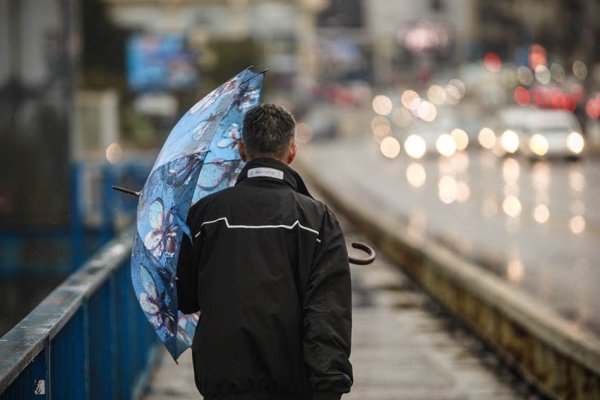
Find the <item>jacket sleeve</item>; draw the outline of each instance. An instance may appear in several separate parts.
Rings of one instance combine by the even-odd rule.
[[[196,272],[197,266],[196,258],[194,256],[194,247],[190,238],[183,234],[180,250],[177,266],[177,293],[178,309],[185,314],[190,314],[199,311],[199,307],[197,299],[197,276]],[[189,226],[189,218],[188,223]]]
[[[352,367],[349,361],[351,342],[351,282],[346,245],[339,223],[332,212],[327,209],[320,233],[320,243],[309,276],[304,301],[304,331],[303,346],[305,363],[308,367],[308,377],[314,393],[314,400],[339,399],[342,393],[348,393],[353,382]]]

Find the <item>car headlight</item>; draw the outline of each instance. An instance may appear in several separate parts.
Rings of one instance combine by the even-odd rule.
[[[518,150],[520,144],[520,140],[518,134],[511,130],[505,130],[502,135],[500,140],[502,148],[508,153],[513,154]]]
[[[574,154],[579,154],[583,151],[585,144],[584,138],[580,133],[573,131],[567,136],[566,145],[568,150]]]
[[[468,134],[463,130],[458,128],[451,130],[451,133],[450,133],[456,144],[457,150],[463,151],[467,148],[469,143],[469,139]]]
[[[532,153],[538,156],[543,156],[547,154],[549,147],[549,143],[547,139],[543,135],[539,134],[534,134],[529,141],[529,147]]]
[[[444,156],[448,157],[453,155],[456,151],[456,143],[452,137],[448,134],[443,134],[438,137],[436,144],[436,148],[439,153]]]
[[[422,158],[426,152],[426,143],[424,139],[420,136],[415,134],[411,134],[413,135],[408,136],[404,143],[405,150],[408,155],[413,158],[418,159]]]

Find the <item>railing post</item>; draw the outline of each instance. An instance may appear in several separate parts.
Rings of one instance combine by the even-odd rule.
[[[117,316],[117,322],[120,329],[117,338],[117,353],[121,357],[119,365],[119,377],[118,398],[126,399],[130,398],[135,376],[135,361],[133,358],[137,344],[138,339],[135,335],[134,327],[135,321],[135,310],[130,299],[133,295],[130,278],[130,270],[127,266],[121,268],[117,273],[117,297],[118,301]]]
[[[51,372],[50,377],[52,384],[51,389],[52,399],[65,399],[82,400],[87,399],[88,391],[88,355],[85,303],[73,316],[51,343],[50,350],[50,357]]]
[[[103,399],[110,400],[115,398],[116,372],[114,368],[114,362],[116,358],[115,344],[116,338],[116,321],[114,317],[115,299],[114,281],[110,279],[105,286],[101,287],[88,301],[88,308],[89,334],[87,338],[89,351],[89,399]]]

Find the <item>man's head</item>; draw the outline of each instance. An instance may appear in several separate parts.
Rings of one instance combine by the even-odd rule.
[[[237,143],[240,153],[245,162],[256,158],[265,157],[274,158],[288,164],[292,162],[296,153],[296,145],[294,141],[295,129],[295,121],[292,115],[285,109],[279,106],[272,104],[263,104],[248,111],[244,119],[242,134],[242,141]]]

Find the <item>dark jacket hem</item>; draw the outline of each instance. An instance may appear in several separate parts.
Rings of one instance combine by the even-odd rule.
[[[313,397],[313,400],[340,400],[342,395],[341,393],[331,392],[316,392]]]
[[[209,397],[205,397],[205,400],[313,400],[310,396],[299,397],[292,394],[276,394],[264,392],[252,392],[254,393],[235,394],[231,394],[221,395]],[[329,400],[331,398],[325,397],[314,397],[317,399]],[[331,397],[332,400],[337,398]]]

